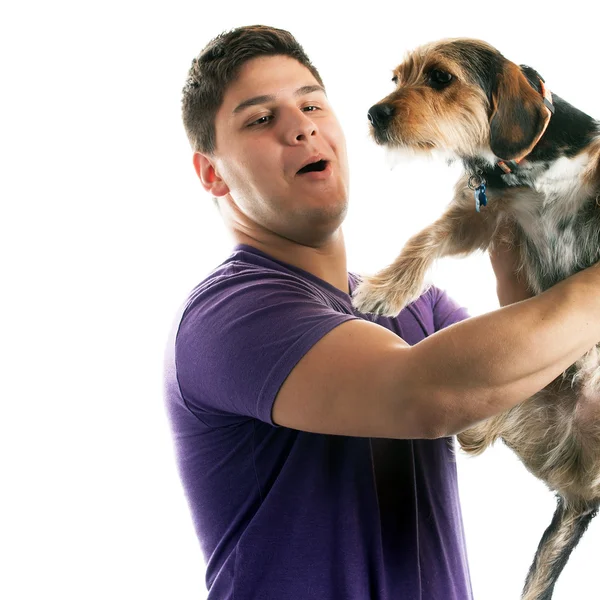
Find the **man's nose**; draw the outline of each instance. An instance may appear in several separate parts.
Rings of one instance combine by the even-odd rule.
[[[313,120],[303,114],[301,114],[298,119],[288,125],[288,129],[286,133],[289,143],[295,143],[305,141],[316,134],[318,130],[316,125]]]
[[[385,103],[383,104],[377,104],[371,107],[368,112],[368,118],[372,125],[377,129],[385,129],[392,119],[395,111],[393,105]]]

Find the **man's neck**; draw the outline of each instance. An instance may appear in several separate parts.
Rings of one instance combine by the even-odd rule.
[[[238,231],[235,232],[234,238],[237,243],[242,243],[256,248],[278,260],[282,261],[302,269],[318,277],[347,294],[349,294],[345,244],[342,231],[340,227],[328,240],[318,247],[303,245],[283,238],[265,239],[256,239]]]

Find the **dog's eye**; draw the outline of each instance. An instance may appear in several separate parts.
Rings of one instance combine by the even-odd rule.
[[[436,89],[440,89],[448,85],[452,81],[453,77],[450,73],[445,72],[438,69],[434,69],[428,73],[428,82],[430,86]]]
[[[395,84],[399,83],[398,82],[398,78],[397,76],[393,76],[391,81]]]

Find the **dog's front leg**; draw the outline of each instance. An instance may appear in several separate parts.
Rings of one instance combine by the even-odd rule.
[[[475,209],[472,190],[463,190],[464,186],[457,186],[458,193],[453,202],[443,216],[431,225],[408,240],[401,253],[392,264],[371,277],[364,277],[353,296],[353,305],[362,312],[377,313],[390,316],[397,315],[405,306],[419,297],[422,292],[424,278],[435,259],[445,256],[456,255],[466,255],[478,249],[487,250],[497,226],[498,218],[498,211],[487,208],[477,213]]]

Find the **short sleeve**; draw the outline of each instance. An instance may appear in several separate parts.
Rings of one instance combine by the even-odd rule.
[[[193,296],[181,320],[175,345],[177,375],[181,393],[187,406],[201,421],[210,426],[233,425],[243,419],[255,418],[273,425],[272,414],[273,403],[281,386],[298,361],[326,334],[340,324],[358,317],[335,310],[309,285],[296,278],[277,273],[256,275],[241,273],[229,275],[211,283],[209,287]]]
[[[461,306],[448,296],[446,292],[433,286],[429,291],[432,297],[431,299],[433,308],[434,330],[438,331],[455,323],[462,321],[470,316],[465,308]]]

